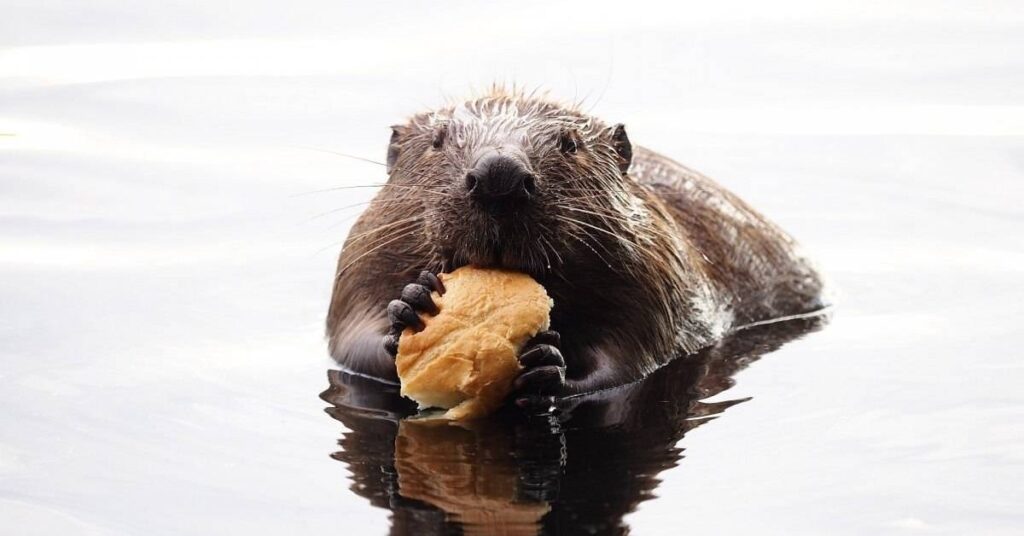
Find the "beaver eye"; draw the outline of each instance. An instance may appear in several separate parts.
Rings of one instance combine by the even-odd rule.
[[[447,135],[447,126],[442,126],[437,128],[436,128],[433,134],[431,145],[435,150],[439,149],[443,146],[445,139]]]
[[[562,153],[567,154],[574,154],[578,151],[579,145],[578,139],[574,131],[567,131],[560,134],[559,139],[559,148]]]

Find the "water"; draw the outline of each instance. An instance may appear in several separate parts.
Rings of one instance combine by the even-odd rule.
[[[326,411],[348,429],[338,444],[343,448],[332,456],[348,465],[353,481],[351,490],[377,506],[391,509],[393,532],[408,534],[446,534],[460,531],[477,534],[602,534],[627,532],[623,516],[654,496],[661,472],[678,465],[684,449],[677,446],[686,433],[721,416],[725,410],[750,398],[706,401],[731,387],[734,373],[788,341],[820,327],[822,318],[787,322],[750,329],[686,359],[678,359],[641,382],[598,393],[558,401],[555,413],[525,414],[511,409],[483,422],[452,423],[416,417],[416,406],[396,393],[398,388],[337,371],[329,375],[331,387],[320,396],[334,406]]]
[[[268,3],[230,11],[228,4],[4,5],[0,30],[0,248],[0,532],[15,534],[397,533],[465,521],[464,532],[500,525],[509,533],[530,533],[538,527],[643,534],[715,533],[802,534],[1016,534],[1024,532],[1024,400],[1018,340],[1024,315],[1024,15],[1012,3],[908,3],[844,7],[799,3],[667,7],[644,4],[550,5],[540,21],[530,2],[511,13],[501,7],[305,4],[287,13]],[[583,401],[559,421],[516,416],[466,429],[396,421],[404,408],[391,392],[333,372],[321,333],[338,247],[372,188],[320,190],[382,181],[382,168],[323,150],[383,159],[390,123],[496,78],[546,85],[556,97],[584,97],[598,116],[627,123],[633,143],[652,147],[718,179],[794,234],[821,265],[837,294],[833,319],[820,329],[798,323],[749,332],[695,361],[677,363],[641,385]]]

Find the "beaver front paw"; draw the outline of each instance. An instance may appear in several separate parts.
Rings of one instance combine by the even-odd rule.
[[[516,404],[521,407],[549,406],[555,395],[561,393],[565,385],[565,362],[560,350],[560,337],[558,332],[550,330],[538,333],[523,348],[518,358],[523,370],[513,384],[513,396]]]
[[[404,287],[400,298],[390,302],[387,307],[387,312],[390,325],[389,331],[383,338],[384,347],[387,353],[393,357],[397,355],[399,341],[402,331],[408,327],[418,332],[425,327],[419,313],[437,314],[438,308],[431,295],[432,290],[442,295],[446,292],[443,284],[436,275],[428,271],[422,271],[415,283],[410,283]]]

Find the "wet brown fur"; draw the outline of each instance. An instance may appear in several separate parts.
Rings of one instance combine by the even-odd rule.
[[[327,324],[331,353],[345,368],[394,380],[394,364],[381,349],[381,338],[388,329],[385,308],[421,270],[446,271],[465,264],[503,267],[527,272],[543,284],[554,300],[552,328],[560,332],[567,376],[566,393],[587,391],[640,379],[678,354],[696,352],[743,324],[821,309],[821,281],[787,234],[712,180],[656,153],[637,147],[623,151],[620,128],[541,97],[497,88],[473,100],[418,115],[394,129],[389,154],[389,179],[352,229],[341,253]],[[536,198],[510,222],[500,223],[471,205],[462,189],[468,163],[479,149],[497,146],[522,155],[539,182]]]

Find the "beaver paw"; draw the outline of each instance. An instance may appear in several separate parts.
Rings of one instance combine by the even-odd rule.
[[[560,337],[557,331],[541,331],[524,346],[519,358],[523,370],[513,384],[514,399],[517,406],[526,407],[550,406],[556,394],[561,392],[565,384],[565,361],[559,349]]]
[[[393,357],[397,355],[399,339],[403,330],[408,327],[418,332],[425,327],[419,313],[437,314],[438,308],[431,296],[431,291],[436,291],[440,294],[444,294],[445,290],[442,282],[433,273],[423,270],[415,283],[410,283],[404,287],[400,298],[390,302],[387,307],[388,319],[390,323],[390,329],[383,339],[384,348],[389,355]]]

